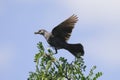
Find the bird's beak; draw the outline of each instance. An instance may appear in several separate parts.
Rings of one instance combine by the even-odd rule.
[[[34,34],[41,34],[38,32],[34,32]]]

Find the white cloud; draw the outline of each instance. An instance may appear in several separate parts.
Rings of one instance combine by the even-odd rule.
[[[92,58],[99,59],[104,63],[107,64],[105,63],[113,65],[114,64],[120,65],[120,63],[116,63],[120,61],[120,57],[119,59],[120,53],[119,55],[120,51],[119,52],[120,45],[120,41],[119,43],[120,39],[120,38],[110,35],[103,34],[105,35],[97,36],[101,38],[89,40],[88,45],[89,43],[88,50],[89,51],[91,51],[89,52],[93,54],[89,54]],[[94,57],[91,56],[96,56]]]
[[[104,23],[108,23],[113,24],[120,23],[117,21],[120,21],[120,7],[119,9],[120,5],[119,6],[120,2],[119,0],[96,0],[98,1],[94,0],[74,0],[76,1],[72,0],[69,1],[67,0],[65,4],[68,4],[69,8],[70,9],[74,12],[72,13],[76,12],[75,13],[79,14],[81,20],[82,18],[82,21],[85,20],[84,22],[91,23],[100,22],[101,24]]]
[[[0,49],[0,70],[4,70],[5,69],[10,67],[8,66],[10,66],[15,55],[15,47],[13,45],[9,44],[2,44],[1,42]]]

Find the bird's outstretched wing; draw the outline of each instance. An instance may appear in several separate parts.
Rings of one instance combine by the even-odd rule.
[[[73,29],[75,24],[78,20],[78,17],[75,15],[70,16],[68,19],[67,19],[61,23],[52,30],[52,34],[56,37],[60,38],[61,40],[66,41],[70,38],[72,30]]]

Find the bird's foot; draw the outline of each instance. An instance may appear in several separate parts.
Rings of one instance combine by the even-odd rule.
[[[55,54],[57,54],[57,49],[55,47]]]

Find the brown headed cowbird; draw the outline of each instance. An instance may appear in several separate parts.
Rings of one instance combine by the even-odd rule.
[[[42,29],[37,32],[34,33],[36,34],[40,34],[44,36],[47,41],[50,45],[51,46],[55,48],[56,54],[57,52],[57,50],[60,49],[65,49],[72,53],[75,57],[79,58],[79,57],[84,55],[84,50],[82,44],[78,43],[79,44],[71,44],[67,43],[67,42],[71,35],[72,29],[73,29],[75,24],[78,20],[78,17],[75,15],[70,16],[68,19],[67,19],[54,28],[53,28],[52,32],[49,32],[43,29]]]

